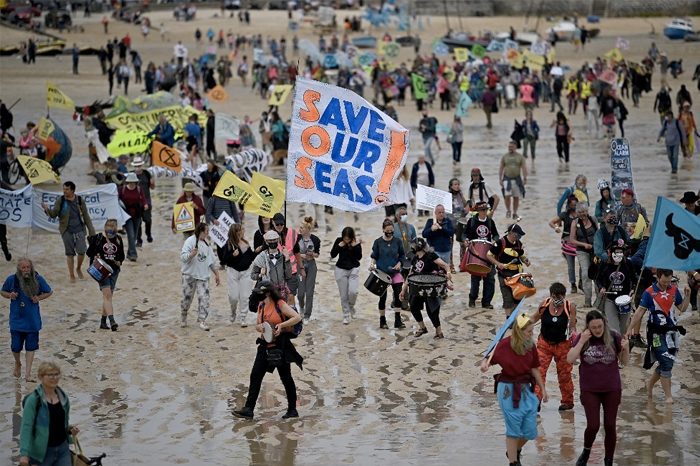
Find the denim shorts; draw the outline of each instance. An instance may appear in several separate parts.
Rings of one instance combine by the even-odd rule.
[[[116,287],[117,279],[120,272],[120,269],[115,269],[112,274],[102,282],[98,284],[100,290],[108,288],[110,288],[113,292]]]
[[[11,330],[11,351],[14,353],[20,353],[24,347],[25,350],[29,352],[35,351],[39,349],[39,332],[26,332]]]
[[[652,341],[652,349],[654,356],[658,363],[656,371],[659,376],[665,378],[671,378],[674,364],[674,359],[664,355],[666,352],[674,357],[677,352],[677,348],[668,349],[665,336],[660,334],[659,339],[660,346],[654,347]]]

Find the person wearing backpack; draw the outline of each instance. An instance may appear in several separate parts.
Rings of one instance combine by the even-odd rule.
[[[70,402],[68,396],[58,385],[61,372],[58,364],[52,361],[46,361],[39,365],[38,372],[40,383],[37,388],[23,399],[22,403],[23,411],[20,435],[20,466],[38,465],[57,466],[72,466],[72,461],[69,445],[73,443],[73,438],[81,431],[78,427],[69,425]]]
[[[681,146],[685,146],[687,143],[687,138],[686,133],[679,121],[674,118],[673,111],[669,109],[665,113],[665,120],[662,125],[657,137],[657,143],[665,134],[665,142],[668,158],[671,165],[671,173],[673,174],[677,173],[678,167],[678,156]]]
[[[541,321],[541,328],[539,337],[537,341],[537,348],[540,364],[540,372],[544,386],[546,382],[546,377],[550,364],[554,360],[556,367],[559,385],[562,397],[559,411],[565,411],[573,409],[574,399],[574,388],[571,376],[573,365],[567,361],[567,354],[571,348],[570,339],[576,333],[576,305],[566,299],[566,286],[556,281],[549,287],[550,297],[542,302],[537,312],[530,317],[533,322]],[[538,399],[542,400],[542,394],[538,386],[535,390]]]
[[[119,188],[119,199],[124,205],[124,209],[131,216],[123,226],[127,233],[128,245],[128,252],[127,256],[129,261],[137,261],[136,239],[142,220],[142,212],[148,210],[149,206],[143,191],[139,185],[138,187],[139,180],[136,174],[132,172],[127,175],[125,180],[125,184]]]
[[[291,363],[295,363],[302,370],[303,358],[299,354],[291,341],[293,332],[299,333],[298,327],[301,318],[297,311],[288,305],[279,293],[277,286],[268,280],[261,280],[254,289],[253,293],[265,298],[259,303],[256,330],[262,334],[256,341],[258,347],[254,363],[251,371],[249,389],[244,408],[240,410],[233,411],[234,416],[249,420],[253,419],[255,407],[266,372],[272,373],[276,368],[284,386],[288,403],[287,412],[281,417],[284,419],[300,417],[296,408],[297,397],[296,386],[291,371]],[[275,340],[271,343],[267,343],[263,337],[263,323],[268,323],[274,326],[274,336]],[[279,356],[274,362],[270,355]]]

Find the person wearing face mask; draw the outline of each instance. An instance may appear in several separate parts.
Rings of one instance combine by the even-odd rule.
[[[303,273],[299,279],[299,311],[305,321],[311,318],[317,273],[317,269],[316,260],[319,256],[319,252],[321,248],[321,242],[319,238],[311,233],[314,226],[314,219],[311,217],[305,217],[301,223],[299,238],[293,249],[294,254],[299,254],[302,260],[300,269]]]
[[[448,187],[448,190],[452,196],[452,213],[448,215],[454,226],[458,226],[459,221],[462,220],[466,224],[466,216],[469,209],[468,203],[463,194],[460,188],[460,182],[456,177],[450,180]],[[454,265],[453,251],[454,237],[451,238],[450,253],[450,261],[449,259],[450,271],[452,274],[456,273]],[[459,264],[460,263],[466,251],[464,247],[460,246]],[[461,232],[461,228],[455,228],[456,234]],[[461,243],[460,238],[456,239]]]
[[[665,142],[668,159],[671,165],[671,173],[676,175],[678,168],[678,155],[681,146],[685,146],[688,140],[684,129],[680,122],[674,118],[673,111],[669,109],[669,110],[665,112],[665,118],[657,137],[657,143],[660,141],[661,137],[665,135]]]
[[[658,281],[644,291],[641,301],[632,318],[626,333],[626,337],[632,335],[633,330],[648,310],[649,314],[647,325],[647,349],[644,360],[643,368],[648,370],[658,361],[658,366],[650,378],[645,381],[648,399],[652,400],[652,391],[655,384],[660,381],[666,398],[666,402],[669,406],[673,401],[671,390],[671,380],[675,357],[679,349],[680,336],[686,334],[686,329],[678,324],[677,316],[685,312],[690,304],[690,288],[687,284],[682,295],[676,285],[672,284],[673,271],[668,269],[657,269],[656,274]]]
[[[576,248],[576,256],[578,260],[580,273],[582,284],[581,290],[584,295],[584,307],[590,307],[592,302],[592,282],[588,275],[588,271],[592,263],[593,259],[594,238],[599,226],[588,213],[588,204],[585,202],[579,202],[576,206],[576,219],[571,223],[569,240]]]
[[[286,256],[290,262],[292,272],[295,276],[295,281],[298,281],[297,273],[303,278],[305,274],[305,270],[298,265],[303,262],[299,252],[294,253],[294,247],[298,241],[299,233],[295,229],[287,227],[285,216],[280,213],[273,215],[272,224],[273,231],[277,232],[279,236],[278,243],[278,248],[283,251],[286,251]],[[294,291],[284,298],[288,299],[289,305],[295,305],[296,285]]]
[[[595,208],[595,217],[598,223],[602,222],[603,215],[606,210],[614,208],[615,202],[609,183],[603,179],[599,179],[598,183],[598,187],[601,197],[596,203]]]
[[[576,306],[566,299],[566,287],[562,283],[556,282],[550,286],[550,296],[541,303],[537,312],[530,317],[533,322],[541,321],[541,328],[539,337],[537,341],[537,347],[540,363],[540,369],[543,385],[546,385],[546,377],[550,364],[554,359],[561,395],[561,403],[558,411],[565,411],[573,409],[574,401],[574,388],[571,376],[573,365],[567,361],[567,355],[571,347],[569,338],[576,333]],[[542,393],[537,386],[536,391],[538,398],[542,399]]]
[[[470,241],[477,240],[484,240],[492,243],[498,240],[499,236],[496,225],[492,218],[488,216],[489,204],[483,201],[478,201],[474,208],[477,214],[470,217],[464,230],[464,237],[459,239],[465,251],[469,246]],[[495,270],[492,266],[489,272],[485,277],[471,274],[471,284],[469,296],[469,307],[474,309],[478,297],[480,282],[483,281],[482,309],[493,309],[492,301],[495,290]]]
[[[500,201],[500,199],[485,181],[480,169],[478,168],[473,168],[471,172],[471,182],[469,186],[467,200],[472,208],[477,202],[481,201],[488,202],[490,209],[487,216],[492,217],[495,212]]]
[[[396,221],[394,224],[394,235],[400,239],[406,252],[406,256],[403,263],[402,274],[403,278],[405,279],[410,268],[412,256],[411,251],[411,243],[417,238],[417,232],[414,225],[410,224],[406,207],[398,207],[396,210]],[[403,306],[406,310],[406,301]]]
[[[579,202],[584,201],[590,204],[587,188],[587,180],[586,175],[580,174],[576,176],[574,184],[565,190],[565,191],[557,203],[557,215],[562,212],[563,207],[567,204],[570,195],[574,195]]]
[[[91,263],[98,258],[102,259],[112,270],[112,274],[102,282],[98,284],[103,297],[102,313],[100,329],[110,329],[115,332],[118,327],[113,314],[113,296],[116,286],[117,281],[125,255],[124,246],[121,236],[117,233],[118,227],[118,223],[116,219],[109,219],[105,222],[104,233],[99,233],[92,238],[86,253]],[[110,322],[109,327],[107,324],[107,318]]]
[[[607,252],[611,245],[615,244],[622,239],[624,244],[629,244],[629,237],[624,229],[618,223],[618,219],[615,210],[609,209],[604,212],[603,221],[598,230],[594,236],[594,253],[599,262],[604,263],[608,262],[610,259]]]
[[[359,282],[359,273],[360,261],[362,257],[362,247],[360,242],[356,237],[353,227],[345,227],[342,231],[340,237],[336,238],[330,252],[331,258],[338,258],[335,269],[335,279],[338,286],[341,304],[344,320],[352,318],[356,319],[355,305],[358,294]]]
[[[621,402],[622,386],[619,367],[629,363],[629,343],[627,335],[621,335],[610,328],[604,315],[596,309],[586,314],[586,323],[584,331],[574,337],[571,348],[567,356],[567,361],[570,365],[580,358],[579,372],[580,390],[580,400],[586,415],[586,428],[584,434],[584,448],[576,463],[576,466],[586,466],[596,437],[600,428],[601,406],[603,411],[603,423],[605,434],[605,449],[604,462],[605,466],[612,466],[617,439],[616,430],[616,419],[619,406]]]
[[[280,237],[277,231],[271,229],[264,235],[265,245],[265,250],[258,255],[253,262],[251,274],[251,278],[256,282],[260,280],[270,280],[277,288],[282,298],[289,302],[292,295],[296,295],[298,288],[298,282],[297,275],[292,272],[292,266],[290,260],[290,255],[285,248],[281,248],[279,243]],[[250,306],[252,311],[257,308],[257,302]]]
[[[636,201],[634,190],[627,188],[621,192],[621,204],[617,210],[617,216],[618,224],[625,228],[629,236],[634,230],[640,214],[648,225],[649,224],[646,209]]]
[[[401,272],[405,255],[405,251],[403,245],[402,240],[394,236],[394,224],[391,219],[387,218],[382,223],[383,235],[375,240],[372,247],[370,271],[377,269],[389,275],[392,279],[391,286],[393,293],[393,298],[392,305],[395,315],[394,328],[399,329],[405,328],[400,313],[402,305],[400,297],[401,289],[404,282]],[[388,291],[379,297],[378,307],[380,318],[380,329],[388,329],[385,315],[386,303]],[[349,321],[346,317],[343,323],[348,325]]]
[[[615,301],[620,296],[630,296],[632,292],[636,275],[633,265],[626,260],[625,255],[627,247],[621,240],[617,244],[613,245],[608,252],[610,256],[610,261],[602,265],[598,272],[596,283],[600,291],[601,298],[605,302],[598,308],[604,313],[611,328],[616,331],[624,334],[627,330],[630,313],[620,313]]]
[[[504,280],[524,271],[522,265],[530,266],[530,261],[524,254],[524,249],[520,239],[525,233],[519,225],[514,223],[510,225],[506,231],[506,234],[493,244],[487,255],[488,260],[497,268],[500,288],[503,299],[503,306],[507,317],[511,314],[520,301],[514,299],[512,290]]]
[[[511,197],[513,202],[512,218],[517,221],[522,220],[518,213],[519,201],[521,196],[525,197],[525,186],[527,182],[527,171],[525,158],[520,154],[516,152],[517,143],[514,140],[509,143],[508,153],[502,157],[499,170],[499,180],[504,198],[507,211],[506,218],[511,218]]]
[[[279,287],[268,280],[261,280],[253,291],[258,297],[257,320],[256,331],[261,333],[256,342],[258,346],[255,359],[250,376],[249,390],[243,409],[233,411],[234,416],[248,420],[252,420],[254,416],[254,411],[260,391],[262,383],[267,372],[272,373],[276,369],[284,386],[287,399],[287,412],[281,417],[284,419],[300,417],[296,408],[297,396],[296,386],[291,371],[291,364],[294,363],[302,370],[303,360],[292,343],[288,331],[302,319],[297,312],[288,305],[279,293]],[[274,326],[274,334],[275,340],[271,343],[267,343],[263,337],[263,324],[266,322]],[[268,361],[268,353],[272,350],[280,350],[282,360],[278,366],[269,366]]]
[[[535,385],[541,390],[543,402],[548,402],[548,396],[540,372],[540,362],[537,349],[533,340],[534,323],[526,313],[522,313],[515,320],[512,327],[512,334],[499,342],[494,349],[491,358],[485,357],[480,364],[481,372],[487,372],[490,365],[501,365],[501,373],[495,376],[498,401],[505,421],[506,431],[506,444],[509,466],[520,466],[521,450],[529,440],[534,440],[538,437],[537,416],[539,401],[534,392]]]
[[[181,327],[187,327],[187,315],[196,291],[198,299],[198,323],[200,328],[205,331],[209,331],[209,327],[205,322],[209,312],[209,301],[210,295],[209,284],[210,274],[214,273],[216,281],[216,286],[220,286],[220,276],[216,264],[216,256],[212,248],[206,240],[209,233],[209,225],[201,222],[194,230],[194,234],[185,241],[182,248],[180,257],[183,264],[181,268],[183,295],[181,301]]]

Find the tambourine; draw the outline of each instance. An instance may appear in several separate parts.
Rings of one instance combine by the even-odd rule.
[[[262,326],[263,328],[263,336],[264,340],[268,343],[272,343],[274,341],[275,337],[274,338],[275,329],[273,325],[268,322],[263,322]]]

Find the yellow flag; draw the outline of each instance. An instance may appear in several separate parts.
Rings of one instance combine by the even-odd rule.
[[[522,69],[524,65],[524,58],[522,54],[518,54],[514,61],[511,62],[511,66],[517,69]]]
[[[647,223],[644,219],[644,217],[640,214],[639,213],[638,218],[633,235],[633,239],[641,239],[647,227]]]
[[[505,58],[509,61],[513,62],[521,56],[520,52],[514,49],[510,49],[506,52]]]
[[[524,50],[522,54],[526,61],[526,66],[530,67],[534,65],[541,67],[545,64],[545,59],[543,56],[535,54],[528,50]]]
[[[224,88],[219,84],[218,84],[213,88],[206,94],[209,99],[216,102],[223,102],[227,100],[229,96]]]
[[[253,189],[250,184],[240,179],[230,171],[226,170],[221,178],[214,191],[214,195],[243,205],[245,211],[250,211],[249,208],[258,209],[262,206],[263,201],[257,193]]]
[[[553,64],[555,56],[556,56],[555,47],[551,47],[550,51],[547,57],[548,63]]]
[[[146,152],[151,144],[152,140],[152,137],[148,137],[146,131],[116,130],[111,141],[107,146],[107,148],[111,156],[115,157],[124,154],[129,154],[142,152]]]
[[[69,97],[50,82],[47,81],[47,106],[66,109],[71,111],[75,111],[75,106],[73,100],[69,98]]]
[[[52,132],[54,131],[55,127],[52,121],[44,117],[42,117],[39,122],[38,126],[38,130],[36,133],[36,137],[43,140],[47,140]]]
[[[273,106],[279,106],[283,104],[286,100],[290,94],[293,88],[293,85],[276,85],[271,93],[268,105]]]
[[[384,55],[385,53],[386,45],[389,43],[383,40],[378,42],[378,49],[377,54],[380,55]]]
[[[617,47],[612,49],[605,53],[605,56],[610,59],[617,62],[624,60],[621,52]]]
[[[284,180],[278,180],[268,177],[257,172],[254,172],[250,183],[253,191],[259,195],[263,202],[260,208],[258,215],[271,218],[275,214],[281,211],[285,198],[286,188],[286,184]],[[246,206],[245,210],[252,213]]]
[[[157,141],[153,141],[152,146],[152,161],[153,165],[162,166],[162,167],[171,169],[180,173],[182,169],[181,159],[179,154],[176,150]]]
[[[445,68],[444,73],[448,82],[454,82],[457,76],[453,69],[449,68]]]
[[[457,61],[461,63],[468,61],[469,56],[469,52],[468,49],[464,48],[455,48],[454,51],[455,56]]]
[[[173,209],[173,216],[176,232],[182,232],[191,231],[195,229],[194,204],[191,202],[176,204]]]
[[[29,179],[29,180],[32,185],[39,184],[48,181],[55,181],[56,183],[60,183],[60,176],[54,172],[50,163],[43,160],[27,156],[16,156]]]

